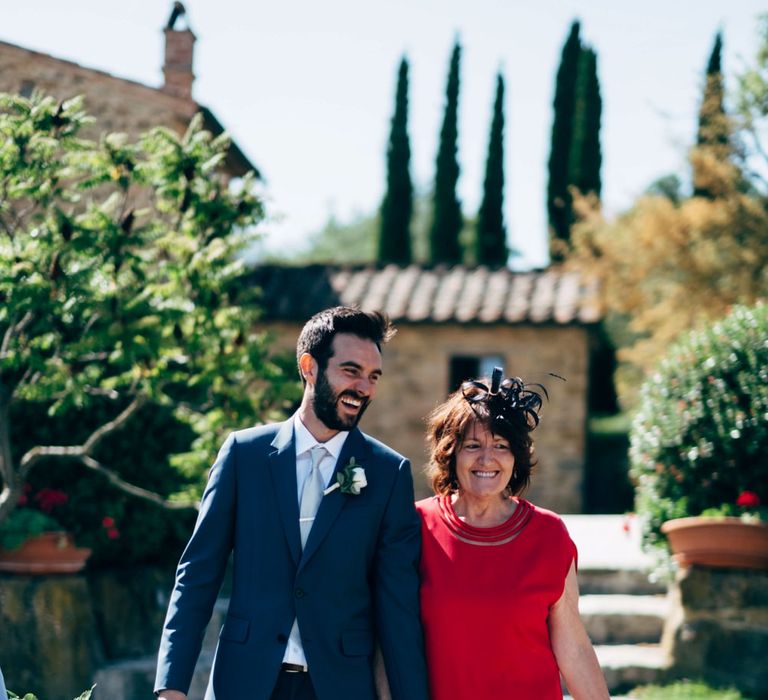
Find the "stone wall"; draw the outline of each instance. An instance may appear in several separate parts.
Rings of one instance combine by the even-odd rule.
[[[113,659],[156,654],[163,623],[168,594],[172,587],[173,571],[148,567],[135,567],[128,570],[108,570],[79,575],[37,576],[0,575],[0,663],[8,688],[18,693],[34,692],[41,700],[71,700],[90,687],[97,669]]]
[[[432,495],[423,472],[426,456],[424,441],[424,418],[448,393],[450,358],[455,355],[501,355],[507,374],[517,375],[528,381],[544,383],[551,397],[544,406],[542,423],[534,433],[538,466],[534,471],[529,498],[538,505],[564,513],[579,513],[582,507],[587,410],[588,346],[588,330],[580,326],[479,326],[452,324],[398,324],[398,334],[384,350],[384,375],[374,402],[361,422],[362,429],[387,443],[412,460],[417,497]],[[274,335],[276,347],[295,353],[295,343],[301,328],[300,324],[276,323],[266,326]],[[566,383],[545,375],[551,371],[566,378]]]
[[[694,567],[680,571],[671,590],[672,608],[664,629],[662,644],[671,661],[670,673],[675,677],[702,678],[713,685],[735,687],[751,697],[768,699],[768,571],[756,571]]]

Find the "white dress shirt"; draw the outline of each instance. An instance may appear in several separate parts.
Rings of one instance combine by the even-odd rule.
[[[304,484],[310,473],[311,469],[310,450],[317,445],[324,447],[327,453],[318,466],[325,485],[327,487],[335,469],[340,454],[349,432],[345,431],[339,432],[326,442],[319,443],[304,425],[297,415],[294,420],[294,441],[296,452],[297,499],[300,504]],[[307,666],[306,659],[300,638],[294,634],[290,636],[282,662]]]

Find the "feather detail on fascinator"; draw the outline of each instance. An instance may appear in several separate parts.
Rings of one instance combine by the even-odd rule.
[[[503,369],[496,366],[493,371],[490,388],[482,382],[476,380],[464,382],[461,386],[462,394],[475,412],[482,411],[487,413],[493,423],[499,422],[511,424],[516,424],[522,419],[528,427],[529,431],[534,429],[540,421],[539,414],[544,398],[549,399],[547,390],[542,384],[536,383],[526,385],[520,377],[510,377],[503,380]],[[557,375],[549,374],[562,380],[563,378]]]

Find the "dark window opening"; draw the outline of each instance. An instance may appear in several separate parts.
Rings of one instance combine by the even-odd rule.
[[[487,356],[453,356],[450,361],[449,384],[449,394],[459,388],[462,382],[483,377],[490,377],[495,366],[504,367],[504,358],[500,355],[489,355]]]

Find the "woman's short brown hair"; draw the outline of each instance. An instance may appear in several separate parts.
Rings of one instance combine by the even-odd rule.
[[[492,415],[487,401],[468,402],[461,387],[427,416],[427,442],[430,456],[426,471],[435,493],[439,495],[447,495],[458,490],[458,481],[456,471],[456,455],[469,428],[476,423],[483,426],[492,433],[508,441],[514,458],[513,474],[507,486],[510,495],[518,495],[526,490],[529,484],[532,469],[536,462],[532,459],[533,441],[530,433],[536,424],[525,410],[514,410],[506,412],[504,420]]]

